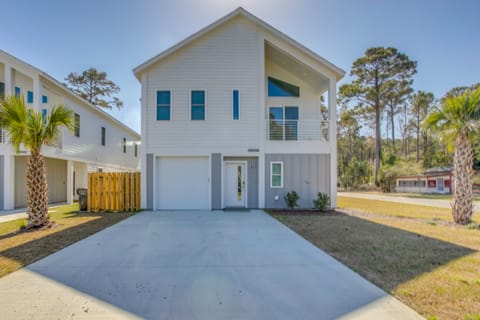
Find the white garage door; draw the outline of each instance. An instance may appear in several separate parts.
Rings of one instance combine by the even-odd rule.
[[[161,157],[157,159],[157,188],[156,209],[209,209],[209,164],[208,157]]]

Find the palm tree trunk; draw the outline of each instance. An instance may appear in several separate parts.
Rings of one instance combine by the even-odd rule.
[[[467,136],[466,132],[462,131],[457,136],[455,145],[453,178],[454,182],[452,212],[453,218],[456,223],[463,224],[467,224],[471,223],[471,218],[473,211],[472,195],[473,167],[473,151],[471,143]]]
[[[48,212],[48,188],[46,174],[46,165],[45,160],[40,151],[32,151],[27,162],[27,176],[28,208],[27,207],[28,221],[27,228],[37,228],[39,227],[48,226],[50,222]]]

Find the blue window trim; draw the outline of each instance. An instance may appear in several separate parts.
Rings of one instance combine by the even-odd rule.
[[[233,90],[233,120],[239,120],[239,90]]]
[[[194,121],[202,121],[206,119],[206,91],[204,90],[191,90],[191,120]]]
[[[21,89],[19,87],[15,87],[14,90],[15,97],[18,97],[16,98],[20,97],[21,93]]]
[[[157,93],[157,102],[156,119],[159,121],[167,121],[171,120],[171,90],[158,90]]]
[[[48,104],[48,97],[46,95],[42,95],[42,103],[46,104],[47,102]]]
[[[27,103],[31,103],[29,104],[33,103],[33,92],[28,90],[27,93]]]

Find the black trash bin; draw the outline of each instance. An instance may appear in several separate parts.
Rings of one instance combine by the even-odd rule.
[[[88,209],[88,189],[84,188],[78,188],[77,190],[77,194],[79,197],[79,203],[80,211],[87,211]]]

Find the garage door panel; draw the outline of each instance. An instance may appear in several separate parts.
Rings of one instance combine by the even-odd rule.
[[[157,159],[157,191],[156,208],[161,210],[168,209],[209,209],[209,169],[209,162],[207,157],[161,157]]]

